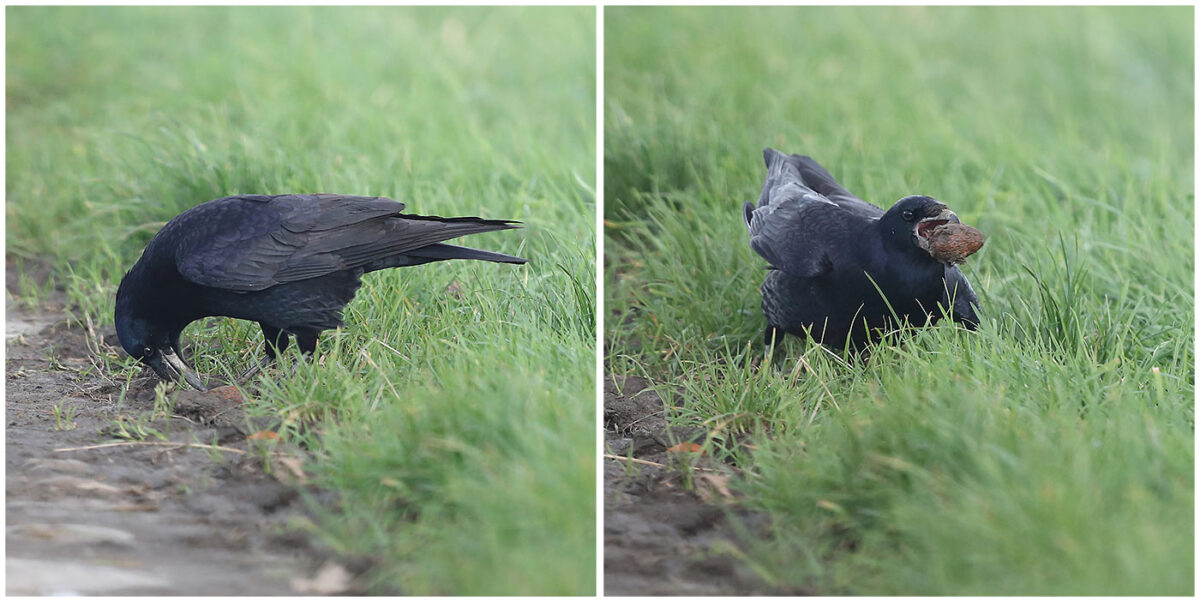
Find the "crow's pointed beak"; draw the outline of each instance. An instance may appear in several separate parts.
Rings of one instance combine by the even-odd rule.
[[[202,392],[208,390],[203,381],[173,350],[168,348],[160,351],[159,357],[148,364],[164,379],[177,382],[181,377],[192,387]]]
[[[956,214],[947,207],[943,207],[940,213],[936,216],[922,221],[935,220],[944,221],[948,223],[960,223],[960,221]]]

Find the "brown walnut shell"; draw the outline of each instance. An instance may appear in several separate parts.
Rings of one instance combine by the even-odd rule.
[[[974,228],[960,223],[947,223],[936,228],[928,238],[929,252],[936,260],[949,264],[962,264],[966,258],[979,250],[984,245],[984,237],[982,233]]]

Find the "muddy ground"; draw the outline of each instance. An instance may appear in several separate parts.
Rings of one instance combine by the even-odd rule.
[[[771,595],[808,593],[778,590],[768,585],[730,552],[740,547],[741,532],[762,532],[764,519],[743,509],[728,485],[734,469],[695,456],[693,444],[702,442],[707,435],[703,430],[667,426],[662,399],[639,376],[615,380],[606,376],[604,410],[606,458],[604,468],[604,507],[605,595]],[[676,463],[682,461],[702,466],[690,487],[685,484]],[[642,462],[615,459],[607,456],[632,457]],[[737,521],[743,528],[737,529],[731,521]]]
[[[263,433],[272,429],[269,419],[247,420],[240,398],[228,389],[224,394],[172,391],[169,404],[155,404],[154,381],[145,375],[133,381],[122,400],[124,385],[97,368],[96,351],[116,343],[112,328],[99,332],[68,322],[60,293],[33,311],[13,301],[14,276],[9,265],[6,340],[6,587],[8,595],[272,595],[356,593],[355,571],[334,559],[312,539],[308,505],[328,500],[306,483],[303,450],[287,449]],[[119,435],[121,423],[128,433],[139,425],[169,435]]]

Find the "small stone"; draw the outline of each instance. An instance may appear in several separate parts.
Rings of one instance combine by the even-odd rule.
[[[291,581],[291,587],[297,592],[302,594],[323,595],[333,595],[344,594],[351,589],[353,577],[343,566],[328,560],[312,578],[294,577]]]

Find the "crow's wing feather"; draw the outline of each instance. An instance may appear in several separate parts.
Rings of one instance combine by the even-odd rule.
[[[945,287],[943,294],[942,305],[951,309],[953,321],[964,325],[971,330],[975,330],[980,322],[977,312],[979,305],[978,297],[965,276],[958,267],[952,266],[946,266],[944,275]]]
[[[210,202],[213,206],[188,219],[194,232],[177,248],[176,267],[185,278],[197,284],[235,291],[262,290],[278,284],[317,277],[336,271],[360,267],[374,261],[445,240],[473,233],[514,227],[507,222],[474,218],[436,218],[401,214],[404,204],[382,197],[358,197],[323,194],[268,197],[231,197]]]
[[[418,249],[446,240],[470,234],[513,227],[510,222],[477,218],[434,218],[410,215],[398,215],[372,219],[333,230],[317,230],[308,235],[304,246],[284,261],[276,275],[278,282],[287,282],[315,277],[333,271],[364,266],[378,260]]]
[[[799,277],[816,277],[832,271],[838,248],[847,243],[847,212],[821,195],[794,182],[786,182],[766,192],[767,201],[754,208],[748,203],[744,207],[744,214],[751,237],[750,246],[775,268]]]
[[[767,147],[763,155],[768,171],[757,206],[747,202],[743,208],[744,220],[751,235],[751,247],[775,268],[799,277],[815,277],[830,273],[838,263],[843,262],[857,242],[853,237],[869,219],[877,219],[883,211],[855,197],[840,187],[824,169],[807,157],[788,155]],[[837,195],[838,200],[831,199],[826,193]]]

